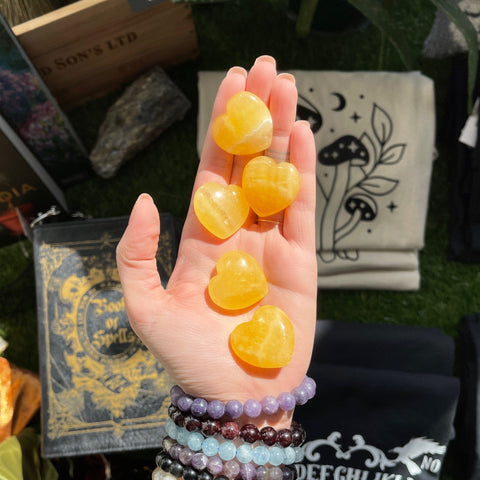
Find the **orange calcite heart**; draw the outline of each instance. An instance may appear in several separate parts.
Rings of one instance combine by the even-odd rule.
[[[235,328],[230,337],[230,344],[233,351],[240,359],[249,364],[257,367],[266,368],[279,368],[287,365],[292,358],[295,342],[293,325],[285,313],[278,307],[269,305],[265,305],[258,309],[250,321],[240,324]]]
[[[214,303],[222,308],[230,310],[234,310],[246,308],[261,300],[268,293],[268,284],[262,269],[256,260],[250,255],[244,252],[238,251],[230,251],[223,255],[218,261],[216,267],[217,275],[212,278],[209,284],[208,289],[210,297]]]
[[[251,207],[259,217],[263,217],[271,215],[280,211],[287,207],[294,200],[298,193],[300,188],[300,175],[295,166],[287,162],[282,162],[277,164],[274,160],[266,156],[258,156],[248,162],[244,169],[242,180],[242,187],[246,198]]]
[[[224,239],[234,234],[244,224],[249,212],[249,205],[242,190],[239,186],[233,185],[223,186],[214,182],[210,182],[201,186],[196,192],[194,198],[194,209],[198,219],[207,230],[220,239]]]
[[[272,140],[273,128],[272,118],[269,110],[265,103],[257,96],[251,92],[243,91],[232,96],[227,103],[227,112],[215,118],[212,129],[212,134],[215,141],[221,148],[229,153],[237,155],[245,155],[260,152],[264,150],[270,146]]]

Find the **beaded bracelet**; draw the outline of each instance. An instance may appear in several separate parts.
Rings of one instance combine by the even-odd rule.
[[[270,467],[260,466],[256,467],[250,463],[240,465],[236,462],[232,461],[228,461],[224,463],[217,457],[211,458],[209,462],[194,457],[199,454],[194,454],[192,457],[176,458],[162,449],[156,456],[156,464],[163,472],[168,473],[175,478],[181,477],[185,480],[216,480],[227,479],[232,480],[238,478],[245,480],[261,479],[278,480],[296,480],[296,472],[295,468],[284,466],[274,466]],[[155,475],[151,478],[155,480]]]
[[[221,443],[214,437],[209,437],[205,438],[200,432],[189,432],[183,427],[176,427],[171,420],[167,420],[165,427],[168,436],[172,439],[176,440],[181,446],[187,446],[194,452],[201,452],[209,457],[214,456],[218,454],[222,460],[232,460],[235,458],[241,463],[248,463],[252,461],[258,465],[264,465],[268,463],[275,465],[285,464],[289,465],[302,460],[303,450],[299,447],[281,447],[277,446],[267,447],[263,445],[253,445],[245,443],[237,446],[231,441],[225,441]]]
[[[233,440],[240,438],[244,441],[250,443],[261,441],[267,445],[272,446],[276,444],[283,447],[294,446],[300,446],[306,440],[306,433],[299,423],[293,421],[290,429],[282,429],[278,431],[269,425],[259,430],[254,424],[246,424],[241,427],[235,421],[228,421],[223,423],[218,420],[208,419],[203,421],[192,416],[186,416],[176,407],[173,404],[169,406],[168,412],[171,420],[179,427],[185,427],[188,432],[200,431],[206,436],[211,436],[220,434],[227,440]]]
[[[293,389],[291,392],[283,392],[276,398],[271,395],[265,396],[260,402],[254,399],[249,399],[243,404],[237,400],[231,400],[225,403],[219,400],[213,400],[209,402],[205,399],[200,397],[196,398],[185,393],[180,386],[175,385],[170,389],[171,400],[172,404],[184,412],[189,412],[195,417],[200,418],[207,414],[214,419],[219,419],[226,415],[233,419],[237,419],[243,414],[250,418],[257,418],[262,412],[267,415],[273,415],[280,409],[284,411],[290,411],[294,409],[295,405],[303,405],[315,395],[316,386],[315,381],[306,375],[301,384]]]

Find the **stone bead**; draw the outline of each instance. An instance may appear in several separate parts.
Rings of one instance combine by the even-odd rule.
[[[162,447],[165,452],[169,452],[172,446],[176,444],[175,440],[169,436],[166,436],[162,441]]]
[[[191,448],[187,447],[183,447],[179,454],[179,458],[178,458],[183,465],[190,465],[194,453]]]
[[[262,411],[267,415],[271,415],[275,414],[278,410],[279,406],[278,401],[275,397],[271,395],[267,395],[262,399],[260,403],[261,403]]]
[[[283,447],[287,447],[291,445],[292,441],[292,434],[290,430],[288,429],[282,429],[277,432],[277,442]]]
[[[181,396],[186,395],[181,387],[177,385],[173,385],[170,390],[170,395],[172,404],[177,407],[177,401]]]
[[[262,408],[260,402],[254,399],[250,399],[245,402],[244,407],[244,414],[250,418],[257,418],[262,412]]]
[[[220,432],[221,430],[221,424],[218,420],[208,419],[202,423],[202,431],[204,435],[208,436],[212,436]]]
[[[185,418],[184,427],[185,427],[187,431],[192,432],[200,430],[202,426],[202,422],[198,419],[190,416]]]
[[[184,395],[177,399],[177,407],[184,412],[188,412],[193,402],[193,398],[188,395]]]
[[[179,444],[183,446],[187,445],[188,439],[190,435],[190,431],[189,433],[184,427],[181,427],[177,428],[177,437],[176,439]]]
[[[262,368],[279,368],[288,365],[292,357],[295,343],[295,336],[293,326],[287,315],[278,307],[271,305],[263,305],[257,309],[249,321],[241,323],[235,327],[229,338],[231,347],[236,356],[248,364]],[[244,405],[244,413],[246,409]]]
[[[165,452],[162,448],[156,455],[155,462],[157,466],[160,466],[161,461],[165,458]]]
[[[168,419],[165,424],[165,430],[168,436],[173,439],[176,439],[177,429],[176,425],[175,424],[172,420]]]
[[[229,441],[223,441],[219,446],[218,453],[221,459],[225,461],[232,460],[235,458],[236,452],[236,448],[233,442]]]
[[[192,467],[199,471],[203,470],[207,467],[208,461],[208,457],[203,453],[195,453],[192,459],[191,463]]]
[[[178,460],[179,458],[180,453],[183,449],[184,447],[181,445],[177,443],[170,448],[169,453],[171,457],[175,460]]]
[[[253,448],[253,459],[252,457],[253,462],[257,464],[258,465],[265,465],[269,460],[269,451],[267,447],[263,446],[258,446]]]
[[[190,410],[192,414],[193,415],[197,417],[202,417],[207,411],[208,401],[202,398],[195,398],[192,403]]]
[[[219,475],[222,473],[223,467],[223,461],[217,456],[213,456],[209,458],[207,465],[207,469],[211,474],[215,475]]]
[[[221,148],[229,153],[236,155],[247,155],[263,151],[269,147],[272,140],[273,130],[273,124],[270,112],[266,104],[257,96],[251,92],[243,91],[234,95],[228,100],[225,113],[215,118],[212,128],[212,135],[215,141]]]
[[[283,470],[283,480],[294,480],[297,478],[296,471],[294,468],[284,467]]]
[[[268,426],[264,427],[260,430],[260,435],[263,442],[264,443],[268,446],[272,446],[276,443],[277,439],[277,434],[276,430],[272,427]]]
[[[218,400],[214,400],[208,403],[207,412],[210,417],[214,419],[219,419],[224,415],[225,411],[225,408],[224,403]]]
[[[303,382],[304,387],[308,394],[309,398],[310,399],[311,399],[315,396],[316,390],[316,384],[314,380],[310,377],[306,376]]]
[[[243,464],[251,462],[253,458],[253,450],[250,445],[242,444],[237,447],[236,456],[239,462]]]
[[[255,480],[257,476],[257,471],[255,467],[250,463],[245,463],[240,465],[240,476],[242,480]]]
[[[285,457],[284,464],[286,465],[290,465],[294,463],[295,463],[296,453],[294,448],[290,446],[291,447],[286,447],[283,452]]]
[[[272,466],[274,467],[269,468],[266,476],[266,480],[283,480],[283,473],[282,469],[277,466]]]
[[[189,436],[187,443],[188,447],[193,451],[196,452],[201,450],[202,448],[202,443],[204,439],[203,435],[199,432],[191,432]]]
[[[233,460],[229,460],[224,463],[223,473],[227,478],[232,480],[236,478],[237,478],[240,472],[240,466],[237,462]]]
[[[197,477],[198,475],[194,468],[187,466],[188,467],[184,467],[183,476],[183,480],[197,480]]]
[[[299,463],[299,462],[303,461],[304,457],[304,452],[302,448],[300,447],[295,447],[296,458],[295,459],[295,463]]]
[[[184,426],[185,422],[185,415],[177,411],[173,416],[173,420],[175,424],[176,425],[181,427]]]
[[[213,480],[213,476],[208,472],[205,470],[198,474],[197,480]]]
[[[169,472],[174,476],[178,478],[178,477],[182,477],[183,473],[183,468],[182,464],[176,461],[174,461],[170,467],[170,468]]]
[[[218,453],[219,443],[215,438],[211,437],[204,439],[202,443],[202,449],[203,453],[209,457],[216,455]]]
[[[286,162],[282,162],[278,163],[268,156],[258,156],[249,161],[243,170],[242,181],[242,189],[249,204],[253,211],[260,217],[266,217],[282,211],[290,205],[296,197],[300,189],[300,175],[297,169],[293,164]]]
[[[228,401],[225,407],[225,412],[231,417],[229,418],[235,419],[239,418],[243,413],[243,405],[240,401],[236,400],[232,400]]]
[[[306,433],[304,429],[300,427],[299,428],[295,427],[292,430],[292,446],[295,447],[300,446],[305,442],[306,438]]]
[[[289,392],[283,392],[278,396],[279,408],[285,411],[290,411],[294,409],[296,404],[295,399],[295,397]]]
[[[267,475],[268,471],[268,468],[262,465],[260,466],[258,466],[256,470],[257,474],[257,480],[266,480]]]
[[[160,466],[165,472],[169,472],[171,467],[173,463],[173,461],[171,458],[165,457],[161,460],[159,467]]]
[[[285,457],[284,453],[282,448],[276,447],[272,447],[268,450],[270,454],[269,463],[274,466],[278,466],[284,463]]]
[[[221,430],[221,432],[223,437],[228,440],[232,440],[236,439],[239,435],[240,431],[240,429],[237,423],[235,422],[226,422],[222,425]]]
[[[171,473],[166,472],[160,468],[156,468],[152,473],[152,480],[177,480],[177,478],[170,474]]]
[[[246,424],[240,428],[240,436],[244,441],[249,443],[253,443],[259,440],[260,440],[260,434],[258,429],[255,425],[251,424]]]
[[[299,405],[303,405],[307,403],[309,399],[309,395],[308,391],[304,388],[303,384],[293,389],[295,390],[292,391],[292,392],[295,398],[296,404]]]
[[[224,309],[231,310],[240,310],[251,306],[260,301],[268,293],[268,284],[266,278],[262,269],[254,257],[242,251],[232,250],[222,255],[216,265],[216,275],[211,278],[208,287],[209,296],[216,305]]]

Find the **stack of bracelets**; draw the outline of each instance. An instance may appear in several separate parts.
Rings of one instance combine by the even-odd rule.
[[[302,383],[291,392],[285,392],[276,397],[268,395],[260,401],[250,399],[243,404],[237,400],[231,400],[225,403],[218,400],[208,401],[202,398],[195,398],[187,394],[178,386],[174,385],[170,392],[172,402],[169,408],[169,417],[165,426],[167,436],[163,439],[161,451],[157,454],[156,461],[157,466],[152,475],[152,480],[173,480],[181,477],[186,480],[295,480],[296,475],[295,463],[303,459],[302,445],[306,436],[304,429],[297,422],[292,422],[291,427],[277,430],[269,425],[259,429],[250,422],[240,426],[235,420],[243,416],[250,418],[258,418],[261,414],[272,415],[280,411],[292,411],[296,405],[303,405],[315,395],[316,384],[312,378],[305,377]]]

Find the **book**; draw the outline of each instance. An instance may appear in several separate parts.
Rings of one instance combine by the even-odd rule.
[[[164,424],[168,416],[169,394],[171,383],[165,370],[134,333],[129,323],[115,259],[115,249],[127,225],[128,217],[108,218],[46,224],[33,228],[34,261],[37,296],[39,354],[42,389],[42,455],[47,458],[158,448],[164,435]],[[157,264],[162,282],[165,286],[175,263],[179,234],[178,219],[167,213],[161,213],[162,226],[157,257]]]
[[[65,212],[69,210],[62,190],[3,117],[0,114],[0,246],[8,245],[23,238],[24,232],[21,222],[21,216],[28,223],[32,222],[39,213],[44,212],[52,206],[56,206]]]
[[[86,178],[91,174],[88,154],[65,114],[60,108],[55,99],[19,42],[7,22],[0,13],[0,113],[33,153],[39,161],[60,186],[65,186]]]

